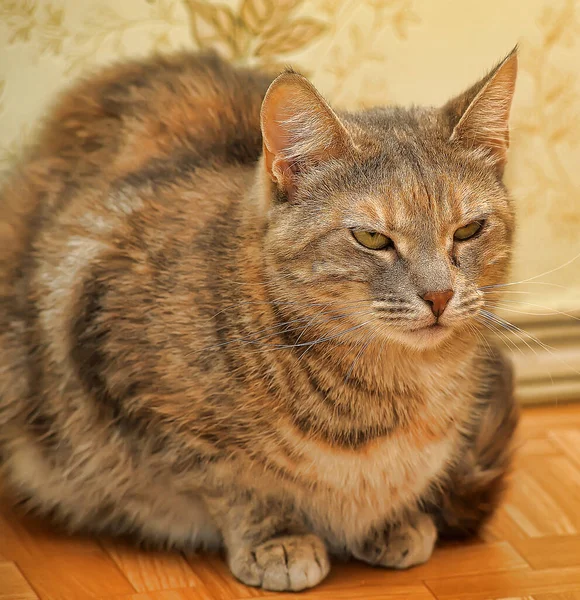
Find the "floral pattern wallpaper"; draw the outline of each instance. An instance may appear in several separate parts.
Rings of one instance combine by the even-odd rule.
[[[32,136],[38,119],[69,81],[103,64],[122,58],[186,49],[216,48],[225,56],[238,63],[279,68],[290,64],[310,77],[332,104],[346,109],[393,103],[440,104],[473,82],[519,42],[521,50],[521,68],[512,120],[512,145],[507,180],[515,200],[520,221],[513,277],[519,281],[562,266],[580,252],[580,0],[487,0],[483,2],[416,0],[122,0],[0,0],[0,172],[8,170]],[[580,258],[552,274],[533,279],[527,303],[556,310],[580,310]]]

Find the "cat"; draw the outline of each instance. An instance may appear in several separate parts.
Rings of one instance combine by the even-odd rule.
[[[385,567],[406,568],[428,560],[438,537],[474,535],[495,511],[505,488],[518,416],[509,362],[483,338],[478,316],[485,303],[481,288],[506,280],[514,237],[514,209],[502,180],[509,140],[508,122],[517,69],[516,48],[485,77],[440,108],[375,108],[358,112],[335,112],[307,79],[290,69],[278,76],[233,66],[216,55],[187,53],[121,63],[74,85],[56,104],[32,148],[2,189],[0,209],[0,435],[1,479],[8,495],[25,510],[49,516],[69,530],[130,535],[145,543],[181,549],[223,548],[232,574],[246,584],[273,590],[301,590],[318,584],[330,570],[329,556],[350,557]]]

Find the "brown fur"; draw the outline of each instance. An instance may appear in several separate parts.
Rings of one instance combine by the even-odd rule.
[[[0,450],[4,479],[26,508],[49,514],[71,528],[136,534],[140,539],[184,548],[225,545],[233,573],[248,584],[274,589],[300,589],[316,584],[328,571],[327,550],[401,568],[428,559],[438,529],[443,533],[475,532],[499,503],[516,419],[508,367],[480,338],[478,314],[484,304],[481,286],[502,282],[508,268],[513,232],[513,210],[501,180],[507,144],[507,120],[515,76],[515,52],[478,84],[441,109],[375,109],[360,113],[335,113],[306,81],[291,71],[278,78],[263,102],[272,77],[234,68],[213,56],[184,55],[116,66],[76,86],[59,100],[34,148],[2,192],[0,267]],[[434,321],[421,295],[442,288],[456,292],[440,323],[447,329],[413,331]],[[354,228],[381,231],[393,238],[395,249],[373,251],[360,247],[349,231]],[[481,235],[469,242],[453,243],[453,230],[483,215],[487,221]]]

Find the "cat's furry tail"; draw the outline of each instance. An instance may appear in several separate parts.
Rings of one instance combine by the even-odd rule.
[[[24,160],[5,181],[0,189],[0,364],[2,368],[0,379],[0,468],[3,463],[2,454],[8,452],[6,442],[14,437],[11,429],[16,421],[27,411],[27,404],[22,400],[30,396],[31,379],[28,363],[29,353],[38,349],[36,343],[29,346],[30,322],[34,315],[32,293],[28,287],[27,276],[34,267],[37,257],[34,251],[34,238],[42,226],[47,205],[62,195],[65,185],[57,175],[63,172],[66,164],[63,158],[47,156],[40,142],[28,149]]]
[[[519,417],[519,408],[513,396],[513,378],[511,365],[498,351],[486,360],[486,385],[481,394],[481,412],[467,439],[466,450],[442,487],[437,490],[435,502],[428,507],[435,517],[440,537],[445,538],[459,538],[476,535],[488,521],[501,502],[506,488],[506,482],[511,466],[513,451],[513,439]]]
[[[26,369],[27,360],[25,346],[21,340],[26,336],[26,326],[17,288],[22,284],[23,256],[29,245],[29,225],[39,199],[27,189],[27,181],[19,175],[15,175],[0,191],[0,363],[3,367],[0,377],[0,472],[4,462],[3,455],[6,451],[4,437],[10,435],[9,425],[19,411],[18,402],[22,397],[27,397],[29,382]]]

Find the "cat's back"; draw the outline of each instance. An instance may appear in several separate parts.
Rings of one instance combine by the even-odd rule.
[[[167,271],[178,274],[182,251],[194,253],[186,267],[192,286],[204,275],[204,258],[196,258],[191,240],[212,221],[227,213],[227,203],[240,202],[239,184],[246,184],[261,153],[260,108],[271,78],[253,70],[237,69],[215,55],[184,54],[119,64],[76,84],[59,99],[39,132],[38,141],[0,192],[0,366],[8,373],[0,385],[0,408],[17,407],[30,393],[22,369],[34,347],[39,371],[52,371],[46,365],[64,365],[71,351],[69,339],[75,317],[83,329],[91,329],[81,320],[91,307],[88,298],[101,297],[104,284],[110,284],[120,302],[143,289],[143,294],[158,285],[169,298],[179,298],[175,281],[159,281]],[[199,243],[199,256],[212,247]],[[131,304],[126,300],[123,309],[128,316]],[[224,232],[223,240],[233,237]]]
[[[108,68],[96,75],[78,83],[59,100],[43,131],[37,151],[40,156],[63,159],[82,169],[97,165],[112,177],[133,173],[152,160],[182,161],[186,153],[199,164],[229,162],[244,164],[256,161],[261,151],[261,136],[259,126],[259,115],[261,103],[272,77],[254,70],[237,68],[213,54],[182,53],[177,55],[123,63]]]
[[[185,196],[191,202],[203,202],[205,189],[215,188],[206,175],[230,181],[232,169],[255,164],[261,152],[259,117],[261,103],[272,77],[253,70],[236,68],[213,54],[182,53],[173,56],[131,61],[110,67],[77,83],[59,98],[40,131],[37,142],[8,183],[0,191],[0,297],[12,296],[15,279],[22,278],[25,255],[33,254],[39,240],[51,229],[68,236],[92,215],[91,232],[111,230],[119,215],[133,210],[147,195],[177,207]]]

